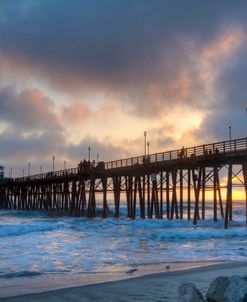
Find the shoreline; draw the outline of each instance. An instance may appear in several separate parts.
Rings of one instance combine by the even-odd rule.
[[[125,280],[161,273],[175,272],[192,269],[198,267],[210,266],[214,264],[227,263],[224,261],[209,261],[205,262],[199,261],[192,261],[190,262],[165,262],[144,264],[140,265],[124,266],[120,266],[114,270],[106,272],[101,271],[80,273],[66,273],[62,276],[61,274],[47,274],[35,276],[14,278],[7,279],[2,278],[0,284],[0,298],[39,293],[67,288],[71,288],[79,286],[84,286]],[[136,269],[135,273],[126,273],[132,269]],[[167,265],[171,268],[167,269]]]
[[[152,291],[147,294],[148,300],[156,299],[156,295],[163,294],[168,295],[164,301],[174,301],[177,293],[177,287],[183,282],[195,282],[204,293],[214,278],[220,275],[243,274],[247,275],[247,262],[213,262],[200,263],[196,262],[188,263],[186,267],[179,264],[177,268],[170,262],[171,271],[157,270],[158,266],[163,269],[162,264],[140,266],[137,271],[130,275],[122,274],[122,278],[115,279],[116,275],[107,279],[105,275],[101,275],[102,278],[95,280],[95,278],[90,279],[91,282],[87,283],[81,279],[77,279],[77,284],[73,283],[61,284],[57,288],[53,288],[49,280],[47,280],[49,287],[35,288],[29,281],[29,291],[20,291],[20,287],[10,287],[9,290],[12,288],[11,295],[7,295],[0,289],[1,294],[0,301],[18,302],[29,301],[67,301],[67,295],[73,295],[73,301],[80,301],[81,295],[93,296],[100,301],[116,301],[121,298],[121,301],[131,301],[134,288],[134,295],[148,288]],[[107,292],[107,300],[99,295],[102,290]],[[152,288],[161,287],[161,291],[153,292]],[[121,297],[116,298],[116,294],[113,289],[115,289],[117,293],[121,292]],[[89,298],[84,301],[92,301]],[[121,291],[126,292],[125,296]],[[29,280],[34,278],[30,277]],[[88,279],[88,275],[85,277]]]

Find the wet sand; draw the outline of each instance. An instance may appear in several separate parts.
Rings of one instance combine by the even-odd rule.
[[[46,291],[41,293],[21,295],[21,291],[18,293],[19,295],[15,297],[1,298],[0,301],[17,302],[39,302],[44,301],[48,302],[57,301],[106,301],[110,302],[117,301],[177,301],[177,289],[182,282],[194,282],[200,290],[205,294],[212,280],[218,276],[223,275],[247,275],[247,262],[233,262],[229,263],[224,263],[202,266],[187,269],[179,267],[174,272],[175,264],[170,264],[171,270],[161,273],[156,271],[160,266],[160,272],[165,270],[164,264],[147,266],[142,270],[140,267],[134,274],[122,276],[126,280],[107,282],[103,282],[105,277],[95,282],[102,282],[97,284],[86,285],[68,288],[69,284],[66,288],[50,291]],[[13,290],[9,295],[13,295],[18,294]],[[51,279],[49,280],[50,290],[52,287]],[[82,279],[80,284],[85,284]],[[28,288],[24,289],[28,293]],[[3,294],[2,289],[0,294]],[[198,266],[198,264],[193,266]]]

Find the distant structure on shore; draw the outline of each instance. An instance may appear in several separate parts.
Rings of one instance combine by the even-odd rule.
[[[0,181],[4,179],[4,167],[0,165]]]

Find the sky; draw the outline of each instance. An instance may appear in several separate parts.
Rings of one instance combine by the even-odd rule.
[[[143,154],[143,134],[146,130],[151,153],[228,139],[228,125],[232,125],[232,138],[247,137],[247,115],[245,108],[247,101],[247,1],[213,0],[68,0],[0,0],[0,164],[6,167],[7,174],[12,169],[15,176],[26,174],[31,162],[31,173],[38,173],[41,165],[44,172],[51,170],[54,155],[56,169],[62,169],[66,160],[67,167],[73,167],[86,156],[90,145],[92,158],[106,160],[116,159]]]

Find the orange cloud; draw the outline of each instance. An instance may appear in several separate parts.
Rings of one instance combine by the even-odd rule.
[[[193,82],[193,79],[189,77],[189,73],[184,70],[181,70],[181,71],[173,81],[166,83],[157,83],[159,84],[151,83],[148,87],[148,92],[153,102],[157,105],[161,107],[164,102],[164,100],[170,100],[172,99],[173,101],[180,102],[184,101],[195,94],[196,92],[195,86]]]
[[[60,119],[64,125],[64,122],[67,123],[67,127],[72,126],[76,124],[81,124],[90,119],[94,122],[98,121],[100,119],[104,120],[105,119],[111,117],[115,114],[119,113],[120,109],[116,106],[114,105],[108,104],[101,106],[99,106],[93,109],[87,104],[81,101],[73,101],[75,102],[71,102],[67,105],[62,107],[60,111]]]
[[[222,35],[218,36],[210,43],[204,46],[201,50],[198,55],[196,53],[194,54],[198,72],[198,76],[202,83],[202,86],[204,90],[204,97],[209,103],[218,101],[224,97],[223,91],[218,91],[217,86],[217,81],[225,66],[229,64],[232,64],[236,51],[239,50],[245,40],[244,32],[242,28],[237,27],[226,30]]]
[[[237,50],[244,41],[245,37],[243,29],[239,27],[237,27],[226,31],[224,34],[208,45],[202,50],[201,55],[201,59],[212,63],[216,59],[222,58],[222,56],[225,57],[233,54],[235,50]]]
[[[65,106],[62,108],[61,117],[60,117],[63,122],[70,123],[70,124],[81,123],[85,122],[85,120],[89,119],[93,113],[93,111],[85,104],[81,102],[73,102],[66,106]]]

